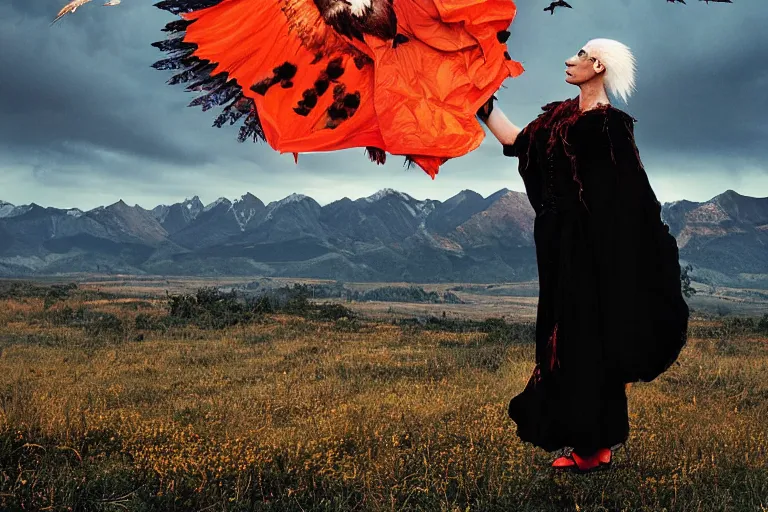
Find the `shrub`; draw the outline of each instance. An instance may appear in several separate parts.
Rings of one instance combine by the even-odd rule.
[[[93,311],[81,306],[74,310],[69,305],[59,309],[46,311],[45,318],[54,325],[81,328],[85,331],[87,335],[94,337],[101,336],[119,336],[121,337],[125,335],[126,327],[123,321],[113,314],[104,312]]]
[[[241,297],[234,291],[226,293],[214,288],[200,288],[194,296],[190,294],[172,295],[168,297],[168,317],[177,321],[190,322],[202,328],[218,329],[237,324],[251,322],[267,314],[281,313],[295,315],[310,319],[334,321],[345,317],[350,319],[354,316],[353,312],[340,304],[315,304],[309,301],[307,285],[294,285],[294,287],[286,287],[275,290],[269,290],[254,296]],[[137,324],[148,325],[146,317],[139,320],[140,314],[137,318]]]

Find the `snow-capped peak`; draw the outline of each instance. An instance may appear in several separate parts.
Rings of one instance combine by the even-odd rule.
[[[212,209],[221,204],[229,201],[226,197],[221,197],[212,203],[211,203],[203,208],[203,211],[206,212]]]
[[[240,198],[233,201],[233,204],[244,202],[251,200],[258,200],[258,198],[249,192],[240,197]]]
[[[303,194],[292,193],[288,196],[278,201],[274,201],[269,203],[266,208],[267,212],[265,219],[268,220],[272,219],[272,213],[277,209],[288,204],[293,203],[297,203],[307,198],[307,196]]]
[[[0,218],[7,217],[13,211],[15,207],[13,204],[5,202],[1,200],[0,201]]]
[[[291,203],[303,201],[307,196],[303,194],[292,193],[288,196],[278,201],[271,202],[267,207],[271,210],[280,206]]]
[[[193,198],[189,199],[187,198],[181,205],[194,217],[201,211],[203,206],[200,201],[198,196],[194,196]]]
[[[413,200],[413,198],[407,194],[397,191],[391,188],[384,188],[369,196],[364,199],[368,202],[375,202],[380,200],[387,196],[392,195],[396,195],[406,201]]]
[[[292,193],[292,194],[288,196],[280,201],[279,200],[279,204],[285,204],[295,202],[299,202],[306,198],[307,196],[303,194]]]

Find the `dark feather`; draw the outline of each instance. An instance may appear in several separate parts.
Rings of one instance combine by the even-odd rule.
[[[190,102],[188,106],[202,106],[202,110],[206,111],[215,106],[223,105],[225,103],[229,101],[242,92],[236,87],[231,86],[237,84],[232,80],[220,88],[205,95],[201,96]]]
[[[166,10],[174,14],[186,13],[210,7],[219,4],[222,0],[164,0],[153,5],[163,10]]]
[[[250,98],[244,97],[241,90],[238,90],[233,100],[224,108],[222,113],[217,117],[213,124],[214,127],[221,128],[228,120],[230,125],[234,124],[238,120],[252,108],[253,102]]]
[[[178,37],[169,38],[165,40],[152,43],[151,46],[155,47],[162,51],[167,53],[174,52],[189,52],[193,51],[197,48],[196,44],[183,41],[183,35]]]
[[[165,32],[179,32],[187,30],[185,29],[194,21],[182,19],[180,19],[167,23],[163,29],[160,29]]]
[[[215,68],[215,64],[210,63],[207,61],[202,61],[198,60],[196,64],[170,78],[167,82],[170,85],[175,85],[187,82],[195,81],[200,82],[210,78],[210,72]]]
[[[330,80],[336,80],[343,75],[345,70],[342,66],[342,57],[337,57],[330,61],[328,64],[325,72]]]
[[[164,59],[156,62],[152,64],[152,67],[159,70],[173,70],[187,68],[192,67],[196,61],[199,62],[196,58],[184,57],[186,58],[181,58],[171,57],[173,58]]]
[[[230,102],[214,120],[213,126],[220,128],[227,122],[231,125],[245,117],[237,137],[238,142],[242,142],[249,138],[266,141],[258,113],[252,100],[243,95],[242,86],[234,80],[227,80],[227,73],[221,72],[212,75],[214,64],[193,56],[193,52],[197,49],[197,45],[183,41],[187,27],[195,21],[179,19],[166,24],[162,31],[170,34],[166,40],[153,43],[152,46],[168,54],[168,58],[156,62],[151,66],[160,70],[184,70],[170,77],[167,83],[174,85],[192,82],[186,90],[198,90],[205,93],[191,102],[189,106],[200,106],[205,111],[215,106]],[[176,15],[214,6],[224,0],[165,0],[155,4],[156,7]],[[283,67],[280,72],[290,80],[290,67]]]
[[[381,165],[386,162],[386,152],[379,148],[368,146],[365,150],[368,156],[371,161]]]
[[[321,78],[314,82],[314,87],[317,92],[318,96],[322,96],[327,90],[329,86],[329,82],[328,79],[321,76]]]

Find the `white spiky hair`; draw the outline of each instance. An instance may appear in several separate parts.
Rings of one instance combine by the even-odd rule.
[[[609,93],[622,99],[625,103],[635,89],[635,76],[636,66],[635,59],[629,48],[624,44],[614,40],[602,38],[589,40],[584,47],[590,56],[597,58],[605,67],[605,74],[604,83]]]

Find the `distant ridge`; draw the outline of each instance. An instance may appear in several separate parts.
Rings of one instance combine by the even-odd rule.
[[[48,208],[35,204],[17,206],[0,200],[0,276],[26,276],[84,272],[184,275],[253,275],[307,277],[362,281],[479,282],[529,280],[537,277],[533,231],[534,213],[525,194],[503,188],[487,197],[466,189],[444,201],[417,199],[405,193],[388,188],[355,200],[346,197],[323,206],[309,196],[297,193],[267,204],[249,192],[234,200],[221,198],[205,206],[197,196],[171,205],[159,205],[149,210],[121,201],[89,210]],[[729,190],[703,203],[684,200],[663,204],[662,217],[678,241],[682,264],[691,263],[695,280],[717,284],[748,284],[768,287],[768,198],[747,197]]]

